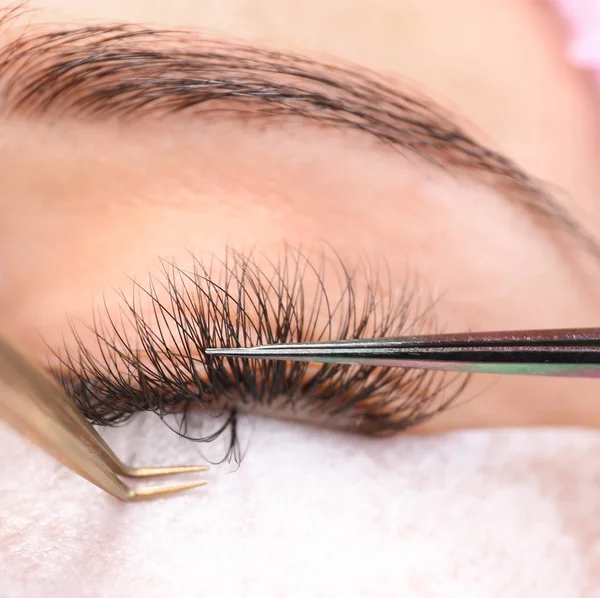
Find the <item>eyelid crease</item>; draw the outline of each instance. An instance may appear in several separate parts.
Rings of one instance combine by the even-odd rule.
[[[358,131],[380,140],[382,146],[415,156],[429,164],[509,192],[503,195],[530,214],[566,232],[600,261],[600,245],[593,234],[543,187],[541,183],[504,155],[477,142],[444,109],[427,99],[400,89],[385,77],[354,65],[325,64],[303,56],[210,38],[193,31],[159,29],[130,24],[117,23],[49,29],[26,28],[14,39],[6,41],[0,48],[0,108],[6,117],[13,115],[91,120],[160,118],[185,112],[207,117],[276,120],[300,118],[319,126]],[[0,25],[8,34],[20,10],[8,9],[0,17]]]
[[[136,283],[132,298],[120,293],[123,308],[117,315],[104,305],[91,322],[92,342],[84,342],[73,324],[73,338],[60,349],[52,349],[57,361],[49,365],[50,372],[94,425],[119,425],[140,411],[153,411],[161,417],[178,413],[180,435],[201,442],[210,442],[223,433],[230,433],[226,458],[241,458],[236,429],[238,412],[264,413],[366,434],[387,435],[421,422],[447,407],[465,389],[469,376],[393,368],[258,361],[212,358],[203,353],[207,346],[242,346],[257,343],[404,335],[435,328],[431,303],[422,309],[416,286],[406,284],[398,294],[388,276],[383,278],[380,270],[365,262],[351,270],[338,255],[307,255],[288,247],[276,262],[228,250],[225,258],[204,263],[196,259],[190,271],[165,261],[161,278],[152,277],[146,287]],[[193,408],[211,416],[224,416],[216,430],[189,432],[188,415]]]

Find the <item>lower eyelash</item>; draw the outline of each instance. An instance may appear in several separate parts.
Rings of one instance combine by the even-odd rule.
[[[179,434],[205,443],[228,431],[231,437],[225,459],[239,459],[239,445],[235,427],[239,411],[264,412],[378,436],[391,433],[422,422],[449,405],[465,386],[469,378],[430,371],[334,364],[315,364],[208,357],[203,350],[210,346],[247,346],[253,344],[416,334],[432,326],[431,309],[419,310],[418,294],[407,286],[395,294],[388,275],[382,282],[378,269],[363,263],[352,272],[338,255],[314,257],[287,248],[276,263],[228,250],[225,259],[204,263],[196,259],[190,271],[164,261],[162,277],[151,277],[147,286],[134,283],[134,291],[129,298],[121,291],[122,308],[116,315],[104,305],[92,322],[93,343],[84,343],[73,325],[73,342],[54,352],[58,362],[49,369],[92,424],[118,426],[140,411],[153,411],[161,417],[174,413],[181,414]],[[218,430],[203,436],[189,436],[187,413],[197,406],[210,415],[228,415]],[[340,290],[330,291],[336,278]]]

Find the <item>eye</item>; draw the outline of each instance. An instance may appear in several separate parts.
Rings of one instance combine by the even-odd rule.
[[[135,285],[131,296],[121,292],[122,303],[118,314],[105,309],[97,313],[91,331],[93,340],[83,341],[73,326],[74,338],[56,353],[57,361],[50,371],[93,424],[116,426],[140,411],[153,411],[161,417],[179,412],[184,417],[180,427],[197,440],[205,442],[226,431],[231,435],[227,458],[239,455],[235,421],[239,413],[258,412],[369,434],[389,434],[422,422],[447,406],[464,389],[467,379],[425,371],[345,365],[293,363],[212,358],[203,352],[207,346],[235,346],[307,340],[338,339],[415,334],[434,325],[430,306],[418,300],[418,288],[401,287],[399,291],[385,284],[372,265],[349,269],[340,259],[326,253],[310,256],[288,247],[276,264],[256,255],[243,255],[230,249],[224,261],[205,264],[197,259],[191,272],[164,262],[162,279],[151,279],[146,287]],[[226,415],[225,424],[205,435],[189,430],[184,418],[190,409],[200,410],[211,416]]]
[[[230,433],[240,412],[262,412],[370,434],[385,434],[427,421],[451,403],[466,381],[413,372],[346,367],[256,363],[206,358],[204,347],[277,341],[391,335],[438,330],[461,331],[590,324],[597,301],[583,307],[568,259],[599,253],[591,234],[544,185],[509,158],[481,142],[454,116],[406,83],[361,67],[221,40],[190,31],[102,24],[67,27],[34,26],[7,37],[0,51],[3,122],[1,195],[6,229],[0,237],[2,280],[7,288],[0,311],[6,333],[27,343],[32,357],[43,363],[52,349],[51,371],[94,423],[116,425],[140,411],[183,414],[183,434],[207,440],[213,433],[186,427],[188,409],[226,415]],[[446,410],[441,418],[455,426],[498,422],[493,410],[471,411],[470,419]],[[470,380],[469,393],[479,396],[488,389],[488,381]],[[511,383],[502,382],[493,396],[512,396]],[[425,298],[435,299],[435,318]],[[538,309],[540,294],[549,299]],[[565,320],[555,319],[557,305]]]

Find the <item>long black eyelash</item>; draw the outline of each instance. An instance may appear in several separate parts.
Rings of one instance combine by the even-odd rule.
[[[405,287],[395,294],[388,274],[382,281],[381,270],[364,263],[352,271],[338,255],[314,258],[288,248],[276,263],[229,250],[223,260],[195,261],[190,271],[164,261],[161,276],[150,278],[146,286],[136,283],[131,297],[121,291],[122,309],[116,314],[105,304],[88,327],[93,334],[93,343],[84,343],[74,324],[72,341],[55,354],[59,361],[49,369],[93,424],[114,426],[125,422],[136,412],[151,411],[163,418],[168,414],[179,413],[179,434],[200,442],[209,442],[227,431],[231,435],[225,459],[239,460],[240,452],[236,429],[238,411],[266,410],[331,426],[372,434],[387,434],[421,422],[447,406],[465,386],[467,378],[453,378],[425,371],[329,364],[319,365],[215,358],[204,355],[206,346],[244,346],[261,343],[415,334],[431,325],[431,309],[418,310],[418,294]],[[191,408],[200,408],[209,416],[226,416],[225,423],[213,432],[193,437],[189,432],[188,417]],[[335,287],[332,276],[338,279],[339,292],[330,291]]]

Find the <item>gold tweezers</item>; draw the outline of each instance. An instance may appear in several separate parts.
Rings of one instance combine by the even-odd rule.
[[[72,400],[67,396],[42,372],[33,365],[10,343],[0,336],[0,416],[15,428],[73,471],[108,493],[124,501],[136,501],[162,497],[206,484],[206,480],[201,480],[170,485],[131,488],[118,477],[141,478],[205,471],[209,468],[204,465],[135,468],[122,463],[105,442],[85,419]]]

